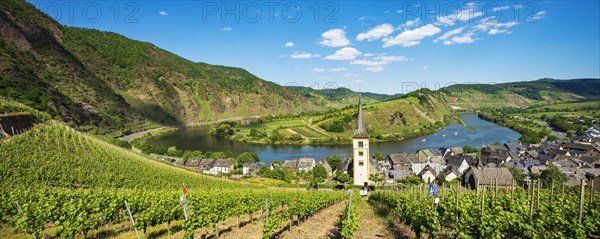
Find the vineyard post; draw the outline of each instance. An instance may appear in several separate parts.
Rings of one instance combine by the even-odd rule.
[[[348,205],[347,220],[349,224],[350,222],[351,207],[352,197],[353,191],[350,191]]]
[[[514,197],[514,193],[515,181],[513,177],[511,185],[511,202],[513,201]]]
[[[550,202],[550,206],[552,206],[553,201],[554,185],[554,178],[551,183],[551,193]]]
[[[457,220],[457,224],[459,221],[459,195],[460,187],[460,183],[457,183],[456,192],[456,210]]]
[[[441,197],[439,198],[443,198],[444,194],[445,184],[443,181],[442,184]]]
[[[266,218],[265,216],[266,220],[265,224],[266,226],[269,222],[269,209],[268,200],[270,199],[266,198],[268,199],[265,199],[265,206]]]
[[[134,220],[132,216],[132,214],[128,205],[128,204],[127,200],[124,200],[124,203],[128,212],[130,220],[131,226],[132,227],[134,228],[137,238],[140,239],[140,238],[137,228],[135,228],[134,224]]]
[[[583,208],[585,192],[585,180],[583,179],[581,179],[580,194],[579,211],[579,223],[583,222],[582,221],[583,212]]]
[[[496,203],[497,197],[498,184],[497,180],[498,182],[497,178],[495,178],[494,183],[494,196],[493,205],[497,204]]]
[[[531,196],[530,207],[529,218],[530,222],[532,220],[534,204],[534,196],[535,192],[534,190],[535,184],[535,180],[532,180],[531,189]]]
[[[590,210],[592,207],[593,197],[594,191],[593,193],[594,183],[593,185],[594,181],[592,180],[590,180],[590,195],[589,206]]]
[[[485,189],[487,188],[483,187],[482,189],[482,193],[480,194],[482,194],[481,207],[481,215],[483,218],[484,213],[484,209],[485,197]]]
[[[539,210],[539,201],[541,186],[542,182],[540,178],[538,181],[537,193],[536,196],[537,200],[536,198],[536,210]]]

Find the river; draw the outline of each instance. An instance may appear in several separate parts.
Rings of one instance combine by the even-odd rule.
[[[230,150],[236,155],[247,151],[256,153],[262,161],[282,160],[303,157],[308,157],[320,159],[333,154],[337,154],[343,157],[351,155],[352,151],[351,145],[302,146],[286,145],[270,145],[254,144],[231,141],[226,139],[213,137],[209,133],[210,126],[201,126],[197,127],[184,128],[157,138],[151,139],[148,143],[166,147],[175,146],[179,149],[209,151],[225,151]],[[467,145],[479,148],[484,144],[488,145],[497,142],[504,142],[517,140],[521,134],[508,128],[480,119],[474,114],[459,115],[465,125],[451,124],[433,134],[400,141],[371,143],[370,153],[380,152],[384,155],[402,152],[413,153],[422,148],[435,148]]]

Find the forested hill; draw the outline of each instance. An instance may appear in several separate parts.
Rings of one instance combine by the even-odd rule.
[[[446,101],[454,106],[465,108],[478,108],[502,106],[524,106],[539,102],[554,103],[569,101],[595,101],[600,100],[600,79],[572,79],[568,80],[546,79],[541,79],[533,81],[515,82],[496,84],[457,84],[442,88],[438,92],[448,100]]]
[[[15,100],[42,111],[49,112],[54,117],[81,127],[111,130],[143,125],[174,124],[240,116],[251,116],[265,114],[291,113],[324,108],[311,101],[306,101],[304,97],[277,84],[263,80],[243,69],[192,62],[148,43],[132,40],[118,34],[89,29],[82,29],[63,26],[25,1],[19,0],[2,0],[0,5],[0,96]]]
[[[347,88],[343,87],[330,88],[326,87],[322,89],[314,89],[309,87],[295,86],[287,86],[287,88],[307,98],[311,98],[320,102],[324,104],[341,105],[352,105],[357,104],[357,97],[359,93]],[[392,95],[382,94],[367,92],[362,92],[362,101],[367,104],[369,104],[392,99],[401,96],[401,94],[396,94]]]

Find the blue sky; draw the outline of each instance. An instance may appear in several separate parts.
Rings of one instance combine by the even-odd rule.
[[[548,1],[544,2],[492,1],[481,2],[423,1],[303,1],[278,2],[226,1],[102,1],[91,2],[29,1],[64,25],[89,28],[115,32],[136,40],[149,42],[190,60],[222,65],[241,67],[264,79],[284,85],[290,84],[323,88],[337,85],[357,90],[385,93],[404,93],[419,87],[434,89],[453,83],[487,83],[534,80],[545,77],[565,79],[569,78],[600,77],[600,1]]]

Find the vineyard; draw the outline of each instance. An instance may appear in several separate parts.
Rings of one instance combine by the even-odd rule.
[[[370,196],[369,201],[378,207],[387,208],[394,219],[410,226],[419,238],[429,237],[434,238],[440,237],[459,238],[585,238],[589,236],[600,237],[600,196],[590,197],[584,204],[580,221],[579,214],[580,200],[585,198],[579,194],[579,190],[574,190],[544,189],[524,190],[518,187],[512,190],[504,189],[484,189],[477,191],[446,190],[439,198],[439,204],[434,203],[434,198],[427,195],[423,187],[407,189],[399,192],[377,192]]]
[[[292,218],[303,219],[345,198],[348,194],[337,192],[270,190],[264,187],[230,181],[203,175],[162,163],[105,142],[97,138],[77,131],[58,123],[50,123],[46,125],[39,125],[25,133],[1,142],[0,149],[0,193],[0,224],[8,225],[23,233],[37,237],[58,237],[62,238],[87,237],[110,237],[120,233],[112,229],[115,225],[132,224],[135,229],[146,235],[146,229],[166,224],[170,232],[172,222],[177,222],[188,238],[195,234],[199,228],[214,228],[218,235],[220,221],[247,215],[251,218],[258,212],[267,219],[262,235],[267,238],[280,231]],[[189,214],[186,221],[180,200],[182,181],[189,189],[187,200]]]

